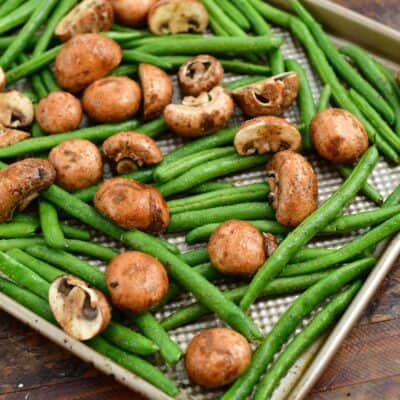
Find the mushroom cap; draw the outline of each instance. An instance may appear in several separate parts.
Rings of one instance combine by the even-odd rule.
[[[289,150],[285,150],[275,154],[267,165],[267,180],[271,189],[272,205],[276,212],[276,220],[283,225],[293,227],[297,226],[308,216],[318,208],[318,184],[316,175],[310,163],[301,155]]]
[[[82,117],[82,108],[79,99],[67,92],[61,91],[55,91],[57,92],[52,92],[42,99],[39,102],[36,109],[36,119],[40,127],[46,132],[50,134],[53,134],[70,131],[76,129],[80,124]]]
[[[72,192],[85,188],[94,184],[101,179],[103,172],[103,164],[100,152],[96,146],[90,141],[83,139],[71,139],[63,142],[52,149],[48,158],[50,162],[54,167],[57,173],[56,183],[65,189]]]
[[[105,330],[111,319],[111,308],[102,292],[96,289],[91,287],[85,282],[71,275],[65,275],[57,278],[51,285],[49,291],[49,304],[55,318],[64,331],[76,339],[82,341],[91,339]]]
[[[64,46],[58,55],[55,62],[55,73],[58,83],[67,90],[73,93],[77,93],[96,80],[104,76],[119,64],[122,58],[122,51],[119,45],[114,41],[99,34],[79,34],[68,41]]]
[[[209,91],[214,87],[220,84],[223,78],[224,72],[222,65],[216,58],[210,55],[198,55],[181,66],[178,73],[179,82],[181,89],[185,95],[197,96],[202,92]]]
[[[318,154],[325,159],[337,163],[351,163],[357,160],[368,148],[368,136],[362,123],[353,114],[343,109],[333,108],[329,108],[315,115],[312,121],[310,127],[311,138]]]
[[[11,90],[11,91],[0,93],[0,124],[5,127],[12,128],[16,128],[29,126],[32,122],[34,117],[34,110],[32,102],[29,98],[22,93],[15,90]]]
[[[209,240],[208,247],[208,251],[211,263],[219,271],[226,274],[242,275],[249,276],[253,275],[266,260],[266,255],[263,234],[251,224],[247,222],[238,220],[230,220],[223,223],[214,231]]]
[[[111,0],[114,11],[115,16],[118,21],[125,25],[131,26],[135,26],[142,25],[146,20],[148,13],[150,9],[158,0]]]
[[[248,120],[241,124],[235,136],[234,145],[237,151],[241,155],[249,155],[257,152],[261,154],[269,152],[275,152],[288,149],[295,151],[299,149],[301,145],[302,139],[301,135],[295,126],[284,119],[279,117],[269,116],[263,116]]]
[[[110,30],[114,17],[113,8],[109,0],[84,0],[77,5],[65,16],[61,20],[57,25],[55,31],[55,35],[60,41],[65,42],[78,34],[91,33],[96,33]]]
[[[152,6],[148,14],[148,25],[151,32],[158,35],[173,34],[189,32],[204,32],[208,25],[208,14],[207,10],[202,3],[197,0],[160,0]]]
[[[104,182],[97,191],[94,197],[94,205],[99,212],[116,224],[127,229],[140,229],[154,233],[159,233],[165,230],[169,222],[169,210],[167,204],[161,194],[154,188],[126,178],[113,178]]]
[[[17,130],[6,128],[0,126],[0,149],[27,139],[31,137],[32,136],[28,133],[20,130]]]
[[[3,91],[6,86],[6,76],[3,69],[0,66],[0,92]]]
[[[134,170],[143,165],[150,165],[160,163],[163,157],[161,150],[155,141],[146,135],[135,132],[125,131],[113,135],[103,142],[102,150],[105,157],[112,160],[116,165],[117,172],[121,174]]]
[[[169,288],[168,275],[163,265],[155,258],[147,254],[136,251],[127,251],[113,258],[107,267],[105,276],[112,303],[119,308],[129,310],[135,313],[141,313],[155,306],[163,299]]]
[[[28,158],[21,161],[15,162],[4,169],[0,171],[0,223],[6,222],[12,218],[13,214],[16,209],[23,210],[38,194],[42,190],[48,187],[54,182],[56,175],[54,167],[46,160],[34,158]]]
[[[163,114],[167,125],[172,131],[179,135],[186,137],[198,137],[213,133],[226,126],[233,113],[234,107],[233,100],[227,91],[222,86],[217,86],[209,92],[203,92],[197,97],[185,97],[181,104],[171,104],[166,107]]]
[[[198,384],[208,388],[216,388],[224,386],[230,383],[243,373],[250,363],[252,355],[251,347],[245,338],[240,334],[232,329],[224,328],[213,328],[204,330],[193,338],[188,347],[185,356],[185,366],[188,374],[191,380]]]
[[[144,120],[150,120],[156,118],[161,114],[167,105],[171,103],[173,94],[173,84],[171,78],[161,69],[155,66],[141,63],[139,67],[138,73],[143,93],[143,104]]]

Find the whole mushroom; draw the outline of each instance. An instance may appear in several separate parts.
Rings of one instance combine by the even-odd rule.
[[[276,218],[278,222],[285,226],[294,227],[298,225],[308,216],[315,211],[318,205],[318,185],[316,175],[310,163],[301,155],[290,150],[285,150],[275,154],[267,165],[267,180],[271,190],[271,195],[272,205],[276,212]]]
[[[57,173],[56,183],[65,189],[72,192],[85,188],[94,184],[101,179],[103,172],[103,164],[100,152],[96,146],[90,141],[83,139],[71,139],[63,142],[51,150],[48,158],[50,162],[54,167]]]
[[[127,131],[125,132],[121,132],[110,137],[103,143],[102,150],[105,157],[112,161],[118,174],[126,173],[130,171],[135,170],[144,165],[152,165],[161,162],[163,157],[160,149],[155,141],[146,135],[140,133]]]
[[[332,108],[328,108],[315,116],[311,122],[310,129],[311,137],[316,150],[320,156],[327,160],[337,163],[351,163],[357,160],[368,148],[368,137],[364,126],[354,115],[344,109]]]
[[[125,25],[132,26],[136,26],[141,25],[145,22],[150,9],[158,0],[111,0],[114,11],[115,16],[118,21]]]
[[[113,258],[107,267],[105,275],[107,285],[113,305],[119,308],[131,311],[135,313],[141,313],[155,306],[163,299],[167,292],[169,285],[167,272],[161,263],[153,257],[147,254],[136,251],[127,251]]]
[[[71,275],[65,275],[57,278],[51,285],[49,291],[49,304],[55,318],[64,331],[76,339],[83,341],[91,339],[103,332],[108,325],[111,319],[111,308],[106,298],[103,293],[96,289],[91,287],[85,282]]]
[[[15,90],[6,92],[0,93],[0,124],[5,127],[12,128],[16,128],[29,126],[32,122],[34,118],[34,110],[32,102],[29,98],[22,93]]]
[[[140,229],[154,233],[159,233],[164,231],[168,225],[169,221],[169,210],[167,204],[161,194],[154,188],[148,185],[142,184],[133,180],[125,178],[113,178],[104,182],[97,191],[94,197],[94,205],[99,212],[116,224],[127,229]]]
[[[30,138],[31,135],[29,133],[19,130],[11,129],[0,126],[0,148],[3,148],[8,146]]]

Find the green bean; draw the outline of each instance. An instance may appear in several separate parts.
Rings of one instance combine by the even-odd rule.
[[[109,261],[119,253],[110,248],[96,243],[77,240],[66,240],[65,243],[64,250],[69,252],[87,255],[100,260]]]
[[[279,356],[261,380],[256,390],[254,397],[255,400],[263,400],[270,396],[282,377],[286,374],[289,369],[306,349],[310,347],[344,312],[362,286],[362,281],[355,281],[349,288],[335,296],[312,320],[289,344]]]
[[[102,35],[107,37],[123,45],[128,41],[140,38],[144,38],[147,37],[147,33],[142,31],[136,30],[135,31],[127,32],[109,31],[105,32],[101,32]]]
[[[154,45],[160,43],[165,43],[183,39],[198,39],[202,36],[198,34],[181,33],[183,34],[173,34],[158,36],[143,37],[139,38],[133,39],[123,44],[123,48],[129,49],[135,47],[146,45]]]
[[[4,16],[0,20],[0,35],[24,23],[29,17],[38,5],[39,1],[37,0],[30,0],[24,4],[19,7],[15,10]]]
[[[91,237],[90,233],[87,231],[67,224],[61,223],[60,225],[65,237],[72,239],[75,239],[83,241],[89,241]]]
[[[23,91],[22,93],[32,101],[32,103],[37,103],[38,101],[39,100],[37,94],[32,91]]]
[[[125,61],[134,62],[140,62],[154,65],[163,69],[172,69],[172,65],[168,62],[164,61],[159,57],[149,54],[144,51],[134,50],[125,50],[123,53],[123,58]]]
[[[279,274],[292,257],[298,251],[314,236],[336,217],[340,211],[358,192],[378,161],[379,157],[376,147],[372,146],[364,154],[350,176],[336,192],[313,213],[288,235],[257,272],[252,280],[248,290],[242,300],[240,305],[243,310],[247,310],[260,293],[263,287]]]
[[[299,251],[292,257],[290,261],[294,263],[295,262],[299,262],[308,260],[316,258],[322,257],[328,254],[331,254],[337,251],[337,249],[325,248],[304,248]]]
[[[4,50],[5,49],[12,44],[12,43],[15,39],[15,35],[8,35],[10,36],[6,36],[0,37],[0,49]]]
[[[113,69],[110,73],[110,75],[115,76],[131,76],[136,75],[138,70],[138,66],[135,64],[131,65],[121,65]]]
[[[220,36],[226,37],[230,36],[226,30],[219,24],[219,22],[213,15],[209,14],[208,16],[209,20],[209,24],[212,31],[215,35]]]
[[[45,201],[40,200],[39,205],[39,209],[41,228],[47,245],[50,247],[59,249],[65,247],[65,241],[64,234],[61,228],[58,217],[57,210],[53,205]]]
[[[248,0],[258,11],[264,18],[278,25],[283,27],[288,28],[290,23],[291,15],[261,0]]]
[[[30,82],[33,89],[38,96],[39,100],[47,96],[49,92],[48,91],[42,80],[41,76],[38,74],[36,74],[31,76]]]
[[[121,25],[115,23],[113,24],[112,24],[111,28],[113,31],[122,32],[140,32],[147,35],[152,36],[152,34],[148,32],[144,31]]]
[[[191,292],[200,302],[213,311],[225,322],[241,333],[250,340],[256,339],[262,337],[262,333],[250,318],[231,302],[226,299],[220,291],[203,277],[195,272],[185,263],[179,258],[171,253],[162,246],[155,242],[151,236],[139,231],[131,231],[123,236],[124,243],[140,251],[145,252],[158,258],[165,266],[168,272],[175,281],[180,285]]]
[[[0,6],[0,17],[7,15],[19,7],[24,1],[25,0],[9,0]]]
[[[37,122],[36,120],[32,125],[31,132],[32,137],[36,138],[39,137],[44,136],[44,132],[41,128]]]
[[[6,239],[0,240],[0,251],[7,251],[14,248],[24,249],[28,247],[33,246],[37,244],[41,244],[40,245],[44,244],[44,239],[40,238],[21,238],[19,239]]]
[[[331,88],[329,84],[326,84],[321,91],[316,110],[317,114],[318,113],[328,108],[330,99],[332,93]]]
[[[244,157],[237,155],[233,155],[217,159],[192,168],[185,173],[176,178],[171,180],[163,185],[159,186],[159,190],[165,197],[186,191],[202,183],[213,179],[219,177],[265,164],[270,157],[269,155],[257,155]]]
[[[62,90],[61,88],[55,80],[52,73],[49,69],[46,69],[41,72],[41,76],[44,83],[48,91],[49,92],[53,92]]]
[[[280,318],[273,328],[255,352],[249,367],[221,398],[223,400],[234,400],[245,399],[248,394],[252,391],[259,378],[280,348],[293,333],[301,321],[305,317],[317,306],[330,296],[337,293],[343,286],[365,274],[372,268],[375,263],[375,259],[370,257],[352,263],[333,271],[329,275],[312,286],[297,298]]]
[[[400,202],[400,186],[399,184],[387,198],[382,205],[383,208],[394,206],[399,204]]]
[[[232,183],[228,182],[210,181],[211,182],[206,182],[196,186],[190,190],[190,193],[195,194],[199,194],[217,191],[217,190],[230,189],[235,187]]]
[[[233,21],[242,29],[246,31],[250,30],[250,25],[249,21],[238,8],[234,5],[228,0],[218,0],[217,2],[220,7],[232,21]]]
[[[375,61],[374,59],[375,63],[386,78],[390,83],[398,98],[400,99],[400,88],[399,84],[391,70],[387,68],[382,64],[376,60]]]
[[[180,258],[187,264],[191,266],[197,265],[203,263],[208,262],[209,259],[207,247],[202,247],[192,250],[188,251],[180,255]]]
[[[28,237],[34,235],[36,230],[38,226],[36,223],[22,222],[12,222],[8,223],[0,224],[0,238],[21,238]]]
[[[245,86],[250,85],[261,80],[265,79],[265,76],[261,76],[257,75],[258,76],[254,76],[246,77],[230,82],[224,85],[227,90],[233,91],[237,89]]]

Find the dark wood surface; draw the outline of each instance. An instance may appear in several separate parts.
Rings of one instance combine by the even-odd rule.
[[[310,400],[335,400],[340,399],[363,400],[391,400],[400,399],[400,260],[394,267],[357,326],[353,330],[320,380],[309,397]],[[138,395],[97,371],[8,315],[0,311],[0,400],[140,400],[144,400]],[[337,2],[400,30],[400,0],[334,0]]]

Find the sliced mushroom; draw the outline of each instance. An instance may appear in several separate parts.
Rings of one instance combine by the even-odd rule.
[[[298,75],[294,72],[287,72],[238,89],[234,90],[232,94],[235,100],[244,113],[248,116],[253,117],[265,115],[281,115],[293,102],[297,96],[299,86]]]
[[[65,275],[54,280],[49,289],[49,304],[55,318],[64,331],[76,339],[83,341],[91,339],[98,335],[106,329],[111,319],[111,308],[105,296],[98,290],[91,287],[85,282],[71,275]]]
[[[207,10],[202,3],[196,0],[160,0],[151,7],[148,16],[148,23],[150,31],[155,34],[160,35],[173,34],[189,32],[203,32],[206,30],[208,23],[208,14]]]
[[[110,30],[114,17],[113,12],[113,8],[109,0],[83,0],[68,13],[58,24],[55,30],[55,35],[60,41],[65,42],[78,34],[87,33],[96,33]]]
[[[6,76],[3,69],[0,66],[0,92],[3,91],[6,86]]]
[[[148,13],[150,9],[158,0],[112,0],[112,4],[114,9],[115,16],[118,21],[125,25],[131,26],[135,26],[142,25],[146,20]]]
[[[269,152],[276,152],[289,149],[294,151],[298,150],[301,145],[301,135],[295,126],[291,124],[284,119],[277,117],[270,116],[266,117],[257,117],[244,122],[240,127],[235,136],[234,145],[237,151],[241,155],[248,155],[256,153],[262,154]]]
[[[56,174],[55,170],[51,164],[46,160],[33,158],[28,158],[14,163],[0,171],[0,223],[6,222],[12,218],[13,214],[16,209],[22,210],[27,207],[32,200],[37,197],[40,191],[48,187],[54,182]]]
[[[171,130],[179,135],[187,137],[198,137],[213,133],[226,126],[233,113],[234,105],[231,97],[227,91],[219,85],[208,92],[203,92],[197,97],[185,97],[181,105],[175,104],[171,104],[166,107],[163,114],[167,125]]]
[[[159,68],[149,64],[140,64],[139,67],[138,73],[143,93],[143,105],[144,119],[149,120],[158,117],[163,111],[167,105],[171,103],[173,92],[173,84],[171,79],[164,71]]]
[[[19,142],[29,138],[31,135],[28,133],[20,130],[16,130],[7,128],[0,126],[0,148],[3,148],[8,146]]]
[[[146,135],[140,133],[127,131],[125,132],[121,132],[110,137],[103,143],[102,150],[105,157],[113,161],[116,165],[116,170],[119,175],[130,171],[135,170],[144,165],[150,165],[159,163],[162,159],[162,153],[156,142]]]
[[[197,96],[202,92],[209,91],[214,87],[220,84],[223,78],[224,72],[222,65],[215,57],[208,55],[199,55],[188,61],[180,67],[178,75],[179,83],[182,90],[185,95]]]
[[[267,180],[271,190],[270,198],[272,203],[272,207],[276,210],[276,218],[278,222],[286,226],[294,227],[298,225],[318,207],[318,185],[316,175],[310,163],[301,155],[290,150],[286,150],[276,153],[267,165]]]
[[[32,102],[29,98],[20,92],[13,90],[8,92],[0,93],[0,124],[6,127],[12,128],[16,128],[29,126],[32,122],[34,117],[34,110]]]

